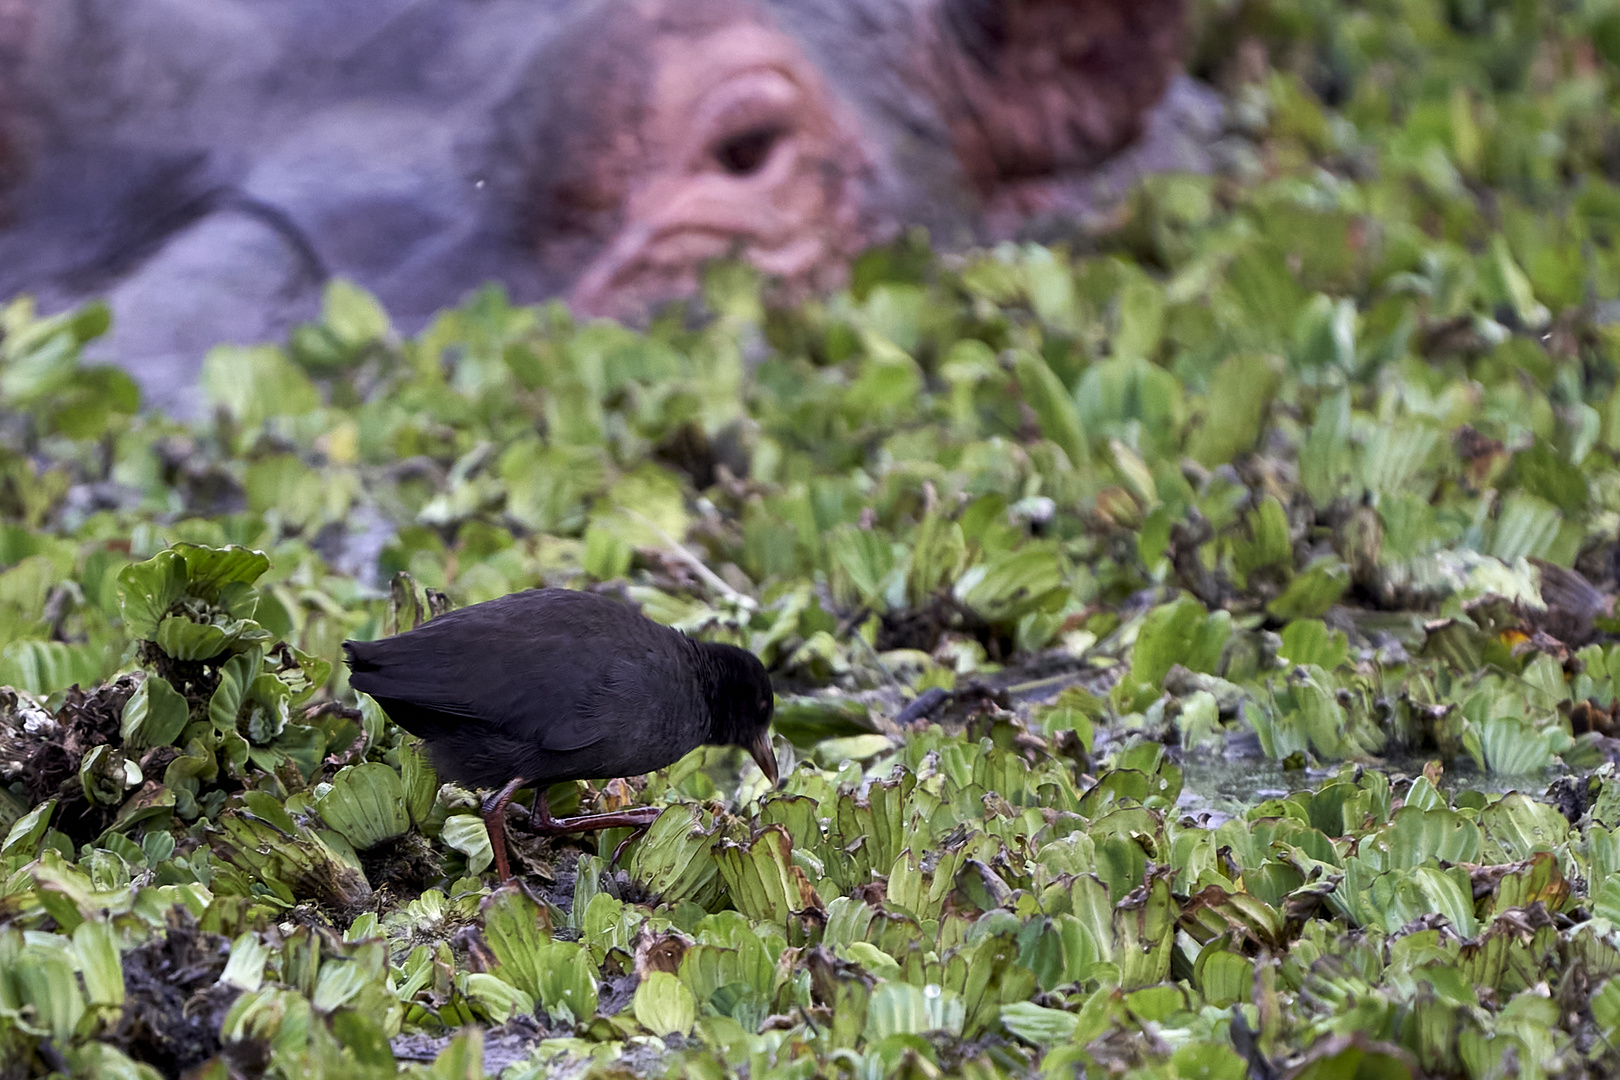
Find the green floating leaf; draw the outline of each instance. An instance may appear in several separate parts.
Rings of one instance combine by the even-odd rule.
[[[1293,555],[1293,545],[1287,512],[1276,498],[1267,496],[1247,516],[1246,520],[1252,539],[1234,541],[1232,549],[1234,567],[1240,573],[1246,576],[1264,568],[1275,567],[1291,570]]]
[[[110,921],[85,920],[72,933],[73,950],[84,985],[89,1004],[117,1007],[125,1002],[125,985],[120,948],[120,933]]]
[[[967,545],[961,524],[936,511],[926,515],[919,524],[911,542],[912,550],[906,582],[906,592],[909,603],[915,606],[923,605],[938,592],[949,587],[961,574],[967,560]]]
[[[288,904],[300,897],[314,897],[340,911],[355,910],[373,894],[352,850],[345,851],[346,842],[336,833],[300,829],[279,801],[264,792],[250,791],[242,795],[243,807],[222,813],[210,833],[213,854],[258,881]]]
[[[776,979],[775,963],[761,938],[738,919],[726,937],[725,944],[702,942],[687,949],[680,962],[677,974],[698,1002],[711,1002],[715,994],[726,987],[743,986],[763,999],[774,990]]]
[[[1208,1003],[1217,1007],[1226,1007],[1239,1002],[1248,1000],[1253,983],[1253,962],[1248,958],[1231,951],[1227,942],[1217,939],[1200,951],[1195,967],[1195,980],[1200,992]]]
[[[208,660],[238,644],[266,640],[270,635],[252,620],[259,598],[251,583],[270,567],[265,554],[234,545],[212,548],[191,544],[177,544],[144,562],[125,567],[119,574],[119,602],[127,630],[136,637],[156,642],[165,653],[180,660]]]
[[[425,754],[415,743],[405,743],[400,747],[399,756],[405,804],[412,823],[420,828],[431,813],[439,785],[439,777]]]
[[[255,992],[262,986],[266,964],[270,956],[270,950],[267,944],[254,933],[246,932],[237,937],[233,943],[226,966],[220,977],[220,982],[246,992]]]
[[[1300,484],[1316,505],[1328,505],[1347,488],[1354,470],[1355,462],[1351,441],[1351,399],[1349,389],[1328,398],[1318,406],[1316,418],[1299,453]]]
[[[1335,560],[1326,560],[1317,563],[1293,579],[1280,595],[1268,604],[1266,610],[1275,617],[1285,620],[1314,619],[1324,614],[1343,594],[1351,583],[1349,569],[1346,565]]]
[[[600,451],[597,447],[543,446],[536,439],[515,443],[501,458],[500,475],[507,485],[505,513],[533,531],[561,535],[576,535],[585,524],[588,500],[605,488],[609,473]]]
[[[126,703],[121,722],[121,736],[127,747],[136,750],[173,744],[183,730],[189,718],[189,703],[166,680],[156,674],[148,674]]]
[[[1594,1022],[1598,1027],[1604,1041],[1611,1047],[1620,1045],[1620,978],[1610,978],[1589,998],[1589,1006]]]
[[[1032,1002],[1014,1002],[1003,1007],[1001,1011],[1001,1021],[1008,1031],[1017,1037],[1038,1045],[1052,1044],[1067,1040],[1078,1028],[1078,1017],[1074,1014],[1037,1005]]]
[[[1179,986],[1168,985],[1147,987],[1127,994],[1125,998],[1125,1004],[1130,1013],[1141,1021],[1149,1023],[1163,1023],[1176,1014],[1187,1010],[1187,996]]]
[[[484,902],[484,937],[499,964],[496,971],[500,978],[538,999],[544,973],[542,963],[551,940],[549,927],[537,905],[514,887],[502,887]]]
[[[1063,449],[1072,465],[1081,466],[1090,460],[1084,429],[1073,399],[1068,390],[1039,355],[1021,348],[1015,351],[1013,358],[1014,373],[1025,399],[1036,414],[1042,434]]]
[[[532,1016],[536,1009],[536,1002],[530,994],[492,974],[477,972],[467,975],[467,996],[482,1006],[493,1022],[500,1024],[515,1016]]]
[[[821,901],[805,872],[792,858],[792,842],[786,830],[780,826],[767,826],[746,846],[723,841],[717,846],[716,861],[732,900],[743,913],[754,920],[784,925],[801,912],[821,909]]]
[[[1248,1063],[1230,1047],[1218,1043],[1196,1042],[1181,1047],[1171,1055],[1170,1064],[1173,1075],[1184,1080],[1244,1080],[1249,1070]]]
[[[209,351],[204,360],[201,383],[211,405],[221,408],[243,425],[256,425],[273,416],[300,416],[320,406],[319,393],[308,377],[280,349],[268,346],[247,347],[217,346]]]
[[[1360,466],[1362,488],[1385,497],[1397,496],[1405,492],[1424,469],[1440,440],[1440,433],[1428,424],[1406,423],[1380,426],[1374,429],[1363,449]]]
[[[633,1012],[638,1022],[658,1036],[666,1037],[672,1034],[688,1035],[696,1021],[696,1003],[690,990],[674,975],[664,971],[653,971],[648,974],[636,989],[632,1003]]]
[[[825,740],[874,733],[877,729],[867,706],[860,702],[820,696],[814,697],[784,697],[778,702],[773,719],[774,730],[801,748],[808,749]]]
[[[1183,594],[1172,602],[1153,609],[1144,618],[1132,649],[1130,673],[1116,688],[1117,701],[1127,702],[1146,695],[1157,696],[1165,676],[1178,664],[1190,671],[1208,673],[1214,670],[1231,630],[1231,615],[1224,611],[1209,613],[1195,598]]]
[[[889,873],[889,900],[920,920],[939,919],[966,856],[966,849],[947,850],[941,853],[937,862],[929,868],[909,848],[899,854]]]
[[[1171,874],[1155,873],[1143,888],[1128,895],[1116,906],[1113,918],[1114,935],[1122,988],[1129,989],[1148,986],[1161,982],[1168,976],[1178,910],[1170,892]]]
[[[57,799],[49,799],[35,807],[13,823],[0,847],[0,858],[8,860],[18,857],[27,860],[32,860],[49,825],[50,817],[57,804]]]
[[[1344,1077],[1353,1077],[1357,1080],[1413,1080],[1414,1072],[1403,1054],[1392,1053],[1387,1050],[1367,1048],[1350,1042],[1349,1038],[1327,1039],[1326,1053],[1319,1052],[1295,1074],[1295,1080],[1337,1080]]]
[[[364,345],[385,339],[390,331],[389,319],[383,308],[371,294],[348,279],[339,277],[328,282],[323,294],[322,318],[327,329],[347,348],[356,349]]]
[[[310,996],[310,1004],[318,1014],[327,1015],[355,1000],[369,983],[380,978],[382,970],[368,970],[369,965],[365,961],[368,956],[376,956],[377,948],[374,944],[362,947],[344,963],[325,962],[320,965],[315,987]]]
[[[1513,465],[1520,487],[1550,501],[1565,513],[1581,513],[1586,509],[1589,497],[1587,478],[1549,442],[1539,439],[1529,447],[1513,456]]]
[[[787,832],[794,848],[814,848],[822,839],[817,801],[804,796],[775,795],[767,798],[760,804],[759,819],[761,825],[779,825]]]
[[[37,696],[48,696],[76,685],[87,686],[95,684],[107,671],[106,656],[95,644],[70,644],[65,642],[25,639],[11,642],[0,649],[0,685],[7,685]]]
[[[1519,792],[1512,792],[1479,811],[1479,823],[1485,835],[1481,861],[1488,863],[1506,863],[1527,860],[1542,851],[1556,851],[1569,840],[1571,829],[1570,824],[1559,809],[1544,802],[1531,799]]]
[[[247,707],[242,731],[257,747],[269,743],[288,730],[290,718],[291,690],[274,675],[261,672],[249,685],[245,703]]]
[[[944,1031],[955,1036],[962,1033],[966,1010],[959,994],[935,984],[919,987],[903,982],[885,982],[873,990],[867,1006],[867,1037],[869,1041],[880,1041],[895,1035],[918,1035],[936,1031]]]
[[[1266,416],[1281,380],[1276,363],[1264,355],[1240,352],[1224,360],[1210,378],[1208,394],[1196,408],[1201,415],[1201,422],[1188,438],[1187,454],[1208,468],[1227,462],[1254,447],[1260,436]]]
[[[1061,598],[1065,585],[1063,566],[1057,551],[1043,543],[1030,543],[1016,551],[1005,553],[987,563],[971,568],[956,584],[954,593],[961,602],[990,622],[1004,625]]]
[[[839,793],[831,826],[821,850],[826,873],[845,892],[872,882],[874,872],[886,875],[908,842],[907,799],[915,789],[916,777],[906,769],[899,776],[867,785],[864,799],[856,790]],[[912,828],[908,841],[921,845],[927,841],[926,833]]]
[[[473,814],[452,814],[445,820],[439,837],[446,846],[467,856],[469,874],[476,876],[489,867],[494,859],[492,843],[483,817]]]
[[[186,567],[185,589],[189,594],[219,605],[233,618],[251,618],[257,603],[257,594],[251,588],[252,584],[270,568],[270,560],[264,553],[234,544],[218,548],[186,543],[177,543],[169,550],[183,557]]]
[[[1479,767],[1496,774],[1521,775],[1538,773],[1552,764],[1555,757],[1548,734],[1515,717],[1492,717],[1479,724],[1469,726],[1463,734],[1463,744]]]
[[[1555,543],[1558,539],[1563,517],[1556,506],[1534,494],[1524,491],[1513,491],[1503,498],[1499,514],[1481,550],[1505,563],[1512,563],[1521,558],[1534,557],[1548,558]]]
[[[824,767],[834,769],[849,761],[868,761],[896,749],[896,740],[887,735],[872,734],[825,740],[816,745],[813,758]]]
[[[140,785],[144,778],[137,763],[126,756],[123,750],[107,744],[101,744],[90,749],[80,761],[78,776],[84,796],[94,805],[111,806],[121,802],[126,791]]]
[[[594,523],[586,529],[582,569],[593,578],[602,581],[609,581],[624,577],[628,573],[634,554],[631,544],[621,535],[619,530],[610,523]]]
[[[1301,619],[1289,623],[1281,633],[1282,645],[1278,652],[1280,657],[1295,665],[1315,665],[1331,672],[1349,659],[1348,637],[1341,631],[1331,630],[1319,620]]]
[[[200,624],[184,617],[170,616],[163,619],[153,640],[166,654],[175,659],[185,661],[207,660],[222,654],[232,637],[227,628],[211,624]]]
[[[289,704],[296,707],[303,704],[326,685],[331,675],[333,665],[331,661],[311,655],[284,643],[278,651],[282,661],[275,674],[277,678],[289,690]]]
[[[721,889],[720,871],[712,852],[713,836],[699,807],[690,803],[666,807],[635,847],[629,870],[632,879],[669,904],[689,901],[705,908],[712,907]]]
[[[894,546],[883,533],[846,524],[833,531],[827,538],[828,554],[839,573],[835,579],[839,593],[853,603],[863,604],[882,612],[892,606],[889,594],[893,585],[897,562]]]
[[[1474,906],[1471,883],[1465,869],[1460,867],[1443,870],[1436,866],[1422,866],[1409,870],[1382,875],[1374,884],[1372,900],[1385,930],[1394,933],[1422,916],[1436,914],[1444,916],[1462,937],[1471,938],[1478,933],[1479,925]]]
[[[322,819],[345,837],[354,848],[362,851],[406,833],[410,827],[410,818],[406,804],[404,787],[398,773],[387,765],[375,761],[341,769],[334,777],[328,790],[316,799],[315,807]]]
[[[256,648],[250,648],[234,656],[220,668],[218,684],[209,704],[209,719],[218,731],[236,731],[242,708],[247,698],[248,689],[258,677],[262,661],[262,652]]]
[[[1491,255],[1501,287],[1519,320],[1527,327],[1533,330],[1540,330],[1550,321],[1551,315],[1547,307],[1537,300],[1530,280],[1515,260],[1504,234],[1498,233],[1491,238]]]
[[[33,1027],[64,1045],[70,1042],[87,1008],[74,965],[67,950],[36,944],[23,945],[8,965],[9,989],[14,1001],[31,1015]]]
[[[145,562],[127,566],[117,574],[119,605],[126,628],[132,636],[149,640],[155,638],[159,625],[175,602],[184,594],[187,578],[185,562],[179,551],[171,549],[160,552]]]
[[[1482,842],[1481,831],[1475,822],[1445,806],[1423,809],[1409,803],[1396,811],[1388,825],[1363,839],[1358,846],[1358,857],[1370,866],[1382,870],[1412,868],[1433,861],[1452,863],[1474,862],[1478,860]]]
[[[484,904],[484,936],[498,963],[494,974],[538,1002],[551,1016],[567,1023],[585,1022],[594,1015],[599,997],[590,951],[573,942],[552,940],[549,923],[537,906],[517,888],[510,886],[497,890]]]

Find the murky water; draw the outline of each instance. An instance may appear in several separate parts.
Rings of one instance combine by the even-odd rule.
[[[1263,800],[1285,797],[1296,791],[1318,789],[1338,773],[1338,767],[1303,769],[1284,769],[1280,762],[1268,759],[1227,760],[1210,758],[1190,758],[1181,763],[1185,784],[1178,806],[1183,813],[1195,815],[1237,816]],[[1489,774],[1479,769],[1470,758],[1462,757],[1447,763],[1440,786],[1449,792],[1471,790],[1500,795],[1514,790],[1539,797],[1564,770],[1552,767],[1539,774],[1523,775]],[[1385,759],[1376,766],[1397,783],[1419,777],[1425,764],[1433,758],[1414,756]]]

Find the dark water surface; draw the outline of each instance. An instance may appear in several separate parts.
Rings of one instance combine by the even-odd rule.
[[[1266,799],[1285,797],[1297,791],[1315,791],[1337,775],[1340,767],[1300,769],[1285,769],[1280,762],[1266,758],[1234,760],[1206,757],[1188,758],[1181,762],[1185,784],[1177,808],[1183,813],[1195,816],[1206,813],[1226,817],[1239,815]],[[1466,755],[1447,763],[1439,787],[1449,793],[1472,790],[1495,795],[1516,791],[1539,798],[1557,777],[1568,771],[1554,766],[1538,774],[1520,775],[1490,774],[1480,769]],[[1391,757],[1366,767],[1386,772],[1399,795],[1406,784],[1420,776],[1429,756]]]

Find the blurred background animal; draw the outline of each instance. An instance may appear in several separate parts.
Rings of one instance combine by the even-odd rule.
[[[116,319],[101,353],[135,372],[153,402],[183,410],[204,352],[215,343],[272,340],[315,313],[324,281],[347,276],[376,294],[406,331],[490,279],[522,302],[563,295],[578,313],[634,318],[694,290],[706,260],[741,254],[790,294],[837,285],[853,254],[918,223],[943,247],[1007,238],[1054,221],[1083,224],[1144,171],[1195,168],[1220,115],[1215,97],[1182,75],[1183,0],[0,0],[0,299],[28,291],[48,309],[105,295]]]

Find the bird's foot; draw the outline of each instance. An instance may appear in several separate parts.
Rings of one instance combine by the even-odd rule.
[[[646,826],[636,829],[623,839],[615,848],[606,868],[610,870],[617,865],[620,858],[628,846],[634,841],[645,835],[647,831]]]

